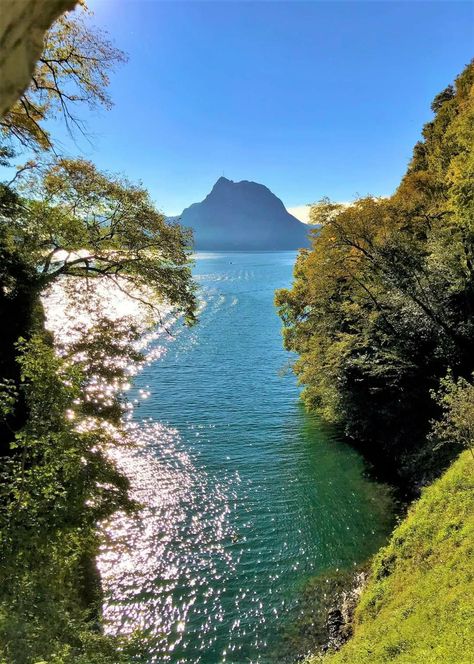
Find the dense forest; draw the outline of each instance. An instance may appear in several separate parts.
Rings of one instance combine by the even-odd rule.
[[[295,265],[293,289],[277,291],[276,303],[284,323],[285,346],[299,355],[293,367],[304,387],[302,395],[307,408],[343,429],[348,439],[374,464],[376,472],[402,488],[405,499],[420,496],[371,563],[371,570],[353,617],[342,618],[344,591],[330,601],[332,614],[340,621],[339,633],[331,637],[329,620],[325,624],[322,649],[310,661],[330,664],[433,663],[469,664],[474,632],[472,559],[474,494],[473,473],[474,445],[474,113],[474,66],[471,62],[454,82],[435,98],[432,105],[433,119],[423,127],[423,139],[416,144],[411,162],[395,194],[388,198],[363,197],[350,205],[340,205],[324,200],[312,207],[312,219],[321,229],[313,232],[312,249],[301,251]]]
[[[85,9],[62,16],[48,33],[29,88],[1,121],[1,165],[10,167],[21,158],[13,177],[0,185],[0,317],[4,321],[0,358],[0,530],[2,558],[0,592],[0,661],[5,664],[39,662],[84,664],[130,662],[128,646],[101,633],[101,587],[94,561],[100,539],[97,524],[118,510],[135,510],[128,496],[128,485],[106,452],[111,443],[125,445],[124,414],[125,404],[119,393],[129,378],[129,366],[142,358],[136,344],[140,332],[127,318],[110,320],[96,296],[97,283],[142,303],[150,322],[159,320],[161,302],[172,304],[189,325],[194,321],[195,300],[189,262],[191,236],[177,224],[169,224],[155,208],[146,190],[123,177],[101,172],[89,161],[64,157],[51,129],[53,119],[63,120],[71,131],[85,131],[75,112],[78,108],[110,106],[108,73],[125,57],[84,19]],[[69,339],[56,337],[46,329],[43,297],[58,283],[82,312]]]
[[[395,194],[388,198],[364,197],[347,206],[324,200],[311,208],[312,223],[322,225],[313,235],[313,249],[301,251],[296,262],[293,288],[277,292],[276,303],[284,323],[285,346],[300,355],[293,368],[304,386],[303,398],[307,406],[330,422],[337,423],[384,475],[410,489],[428,483],[465,446],[472,446],[474,411],[472,379],[474,363],[474,67],[472,63],[432,103],[434,118],[423,127],[423,138],[416,144],[411,162]]]

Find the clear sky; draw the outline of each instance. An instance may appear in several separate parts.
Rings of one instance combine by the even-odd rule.
[[[89,4],[95,13],[94,23],[106,29],[116,45],[127,52],[130,60],[112,76],[111,94],[115,104],[112,111],[84,115],[93,138],[92,145],[79,141],[80,148],[101,168],[123,172],[146,185],[160,209],[169,214],[180,213],[187,205],[203,199],[220,174],[234,180],[248,179],[264,183],[290,207],[312,202],[325,195],[344,202],[359,194],[387,195],[393,191],[404,171],[423,124],[432,117],[429,108],[433,96],[450,83],[474,54],[473,4],[465,2],[282,2],[192,2],[140,0],[92,0]]]

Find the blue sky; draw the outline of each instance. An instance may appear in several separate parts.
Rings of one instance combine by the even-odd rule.
[[[206,195],[220,174],[234,180],[249,179],[266,184],[290,207],[312,202],[325,195],[337,200],[349,200],[358,194],[386,195],[392,192],[404,171],[423,124],[431,117],[429,107],[433,96],[451,82],[473,55],[473,4],[453,2],[182,2],[161,2],[150,0],[91,0],[95,24],[106,29],[116,45],[128,53],[130,61],[113,75],[111,87],[114,109],[97,113],[82,113],[92,136],[92,145],[80,140],[80,149],[101,168],[123,172],[135,180],[142,180],[163,212],[175,214]],[[69,143],[71,154],[79,147]]]

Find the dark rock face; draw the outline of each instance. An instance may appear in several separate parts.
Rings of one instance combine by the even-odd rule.
[[[326,626],[328,639],[326,644],[323,645],[322,652],[335,651],[339,650],[352,635],[354,613],[361,593],[367,582],[368,574],[365,570],[356,574],[352,580],[352,585],[348,588],[343,590],[338,598],[338,603],[329,610],[327,614]]]
[[[329,641],[334,644],[336,642],[341,638],[341,634],[342,628],[345,623],[344,618],[342,612],[339,608],[335,607],[330,610],[328,614],[327,621],[327,626]]]
[[[304,224],[288,213],[281,200],[263,185],[248,181],[234,182],[221,176],[210,193],[201,203],[196,203],[185,209],[179,219],[182,225],[193,229],[194,234],[195,248],[201,250],[289,250],[309,246],[309,226]]]

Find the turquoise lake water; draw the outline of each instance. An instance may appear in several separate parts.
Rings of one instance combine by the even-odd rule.
[[[190,330],[172,322],[172,336],[161,336],[151,344],[158,358],[146,365],[137,378],[131,396],[139,400],[131,433],[141,449],[121,452],[119,460],[131,479],[134,496],[144,505],[138,519],[119,515],[107,526],[108,539],[99,562],[107,599],[104,610],[110,633],[128,633],[140,629],[147,649],[146,661],[179,664],[269,664],[276,661],[281,630],[294,616],[301,591],[309,578],[328,569],[349,567],[369,556],[380,544],[388,531],[385,492],[365,477],[361,458],[302,408],[294,375],[287,368],[293,358],[282,349],[281,324],[273,304],[275,288],[290,286],[295,252],[199,254],[194,272],[200,288],[201,310],[199,324]]]

